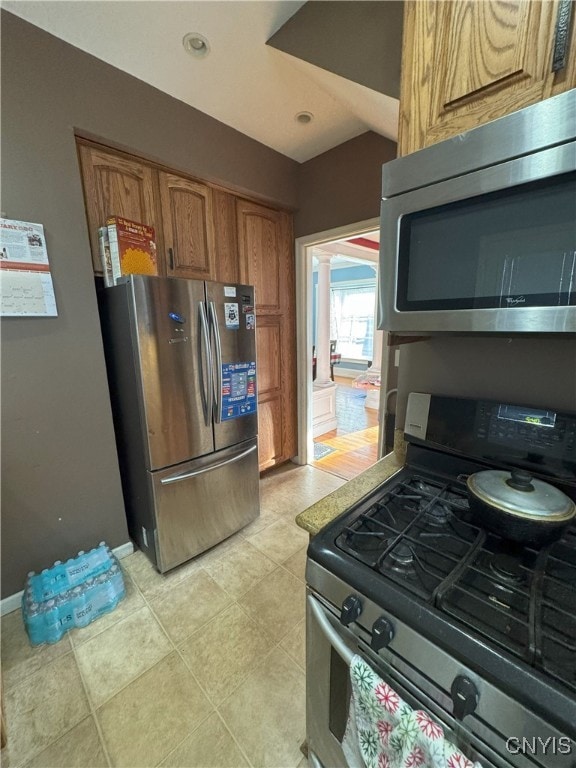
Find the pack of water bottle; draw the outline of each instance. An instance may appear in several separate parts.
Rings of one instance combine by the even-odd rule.
[[[118,561],[106,544],[102,542],[88,553],[79,552],[78,556],[64,563],[57,561],[52,568],[46,569],[39,574],[29,572],[22,600],[22,613],[27,634],[32,645],[58,642],[69,629],[86,626],[100,616],[113,610],[125,595],[124,579]]]

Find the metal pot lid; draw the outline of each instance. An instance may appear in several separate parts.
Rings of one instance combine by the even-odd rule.
[[[573,501],[561,491],[551,484],[535,479],[525,470],[514,470],[510,472],[499,470],[487,470],[470,475],[467,480],[467,485],[471,493],[486,504],[501,511],[536,522],[568,522],[576,513],[576,507]]]

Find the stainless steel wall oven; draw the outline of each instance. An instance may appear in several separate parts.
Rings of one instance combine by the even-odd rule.
[[[447,737],[468,759],[488,768],[575,768],[576,758],[576,517],[548,544],[521,544],[490,531],[481,516],[470,508],[466,479],[478,471],[523,469],[576,501],[576,415],[502,403],[411,393],[406,417],[407,461],[403,468],[312,538],[307,555],[307,738],[311,764],[325,768],[348,765],[342,745],[347,723],[351,690],[348,668],[353,655],[358,653],[409,706],[425,712],[443,727]]]
[[[545,333],[576,332],[576,89],[384,165],[381,216],[380,285],[379,327],[394,332],[533,332]]]

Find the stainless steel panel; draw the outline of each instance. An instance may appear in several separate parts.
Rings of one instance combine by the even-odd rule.
[[[156,521],[157,566],[162,573],[172,568],[217,544],[255,519],[259,513],[259,476],[256,438],[241,444],[180,465],[149,474],[154,498]]]
[[[204,284],[197,281],[132,275],[128,281],[135,320],[134,356],[139,372],[148,454],[147,467],[152,470],[176,464],[210,452],[214,449],[212,424],[206,425],[203,408],[200,360],[207,366],[206,351],[201,345],[200,303],[204,298]]]
[[[520,158],[458,177],[382,201],[379,290],[378,328],[395,332],[548,332],[552,333],[576,332],[576,307],[558,307],[479,309],[440,311],[400,311],[396,309],[397,302],[398,246],[400,222],[404,215],[549,177],[576,170],[576,144],[572,143],[546,150],[535,155]]]
[[[435,700],[436,690],[420,680],[416,684],[410,679],[411,671],[406,665],[384,662],[368,646],[369,636],[362,638],[343,626],[320,597],[312,593],[307,595],[307,738],[309,749],[313,751],[320,765],[327,766],[343,766],[347,765],[339,738],[329,728],[332,706],[342,707],[342,700],[334,700],[335,691],[330,677],[334,672],[334,665],[331,658],[333,648],[342,660],[342,665],[348,666],[354,654],[360,655],[382,679],[398,692],[403,699],[415,709],[423,709],[440,722],[449,737],[474,760],[479,760],[485,768],[512,768],[512,763],[501,757],[466,728],[455,723],[442,707],[438,707]],[[513,768],[535,768],[533,764],[520,760]],[[426,648],[421,646],[422,659],[426,658]],[[340,697],[346,697],[346,691],[341,690]]]
[[[256,362],[256,350],[255,331],[253,325],[247,322],[247,315],[254,315],[254,288],[251,286],[206,282],[206,300],[210,310],[213,362],[214,400],[214,438],[216,450],[238,443],[257,435],[258,429],[257,412],[227,420],[221,418],[222,400],[222,365],[239,362]],[[237,321],[226,312],[226,305],[236,305]],[[251,307],[252,312],[245,311]]]
[[[511,755],[506,748],[506,739],[516,737],[551,739],[559,745],[561,738],[573,737],[572,733],[561,733],[524,705],[512,698],[479,674],[454,658],[392,615],[386,616],[393,622],[395,634],[389,646],[376,654],[369,646],[371,625],[384,613],[381,608],[356,591],[364,606],[360,621],[345,629],[339,623],[336,613],[343,600],[352,592],[350,587],[325,569],[309,559],[307,563],[306,579],[313,591],[308,599],[314,600],[339,638],[335,646],[340,655],[343,644],[351,652],[360,653],[372,667],[394,687],[397,682],[421,703],[422,708],[434,715],[449,729],[466,739],[495,765],[518,768],[532,767],[548,768],[549,755],[527,757],[521,754]],[[315,618],[315,613],[308,605],[307,616],[307,673],[310,679],[307,685],[307,696],[311,700],[307,710],[307,728],[310,744],[322,762],[324,753],[331,759],[325,765],[336,764],[339,744],[326,729],[325,705],[321,701],[329,679],[329,638]],[[449,692],[453,681],[457,675],[464,675],[473,680],[480,694],[476,712],[466,717],[462,726],[452,716],[452,701]],[[571,741],[572,753],[554,755],[554,765],[560,768],[573,768],[572,762],[576,749],[576,741]]]
[[[479,169],[576,139],[576,91],[574,89],[493,121],[404,157],[393,160],[383,166],[382,197],[386,198],[472,172]]]

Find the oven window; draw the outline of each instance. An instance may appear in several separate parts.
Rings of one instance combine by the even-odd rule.
[[[351,693],[350,671],[347,665],[335,650],[331,647],[330,666],[330,696],[329,719],[329,729],[341,744],[342,743],[347,723]]]
[[[401,220],[397,303],[399,310],[433,310],[576,305],[576,173],[572,172],[544,180],[405,215]]]

